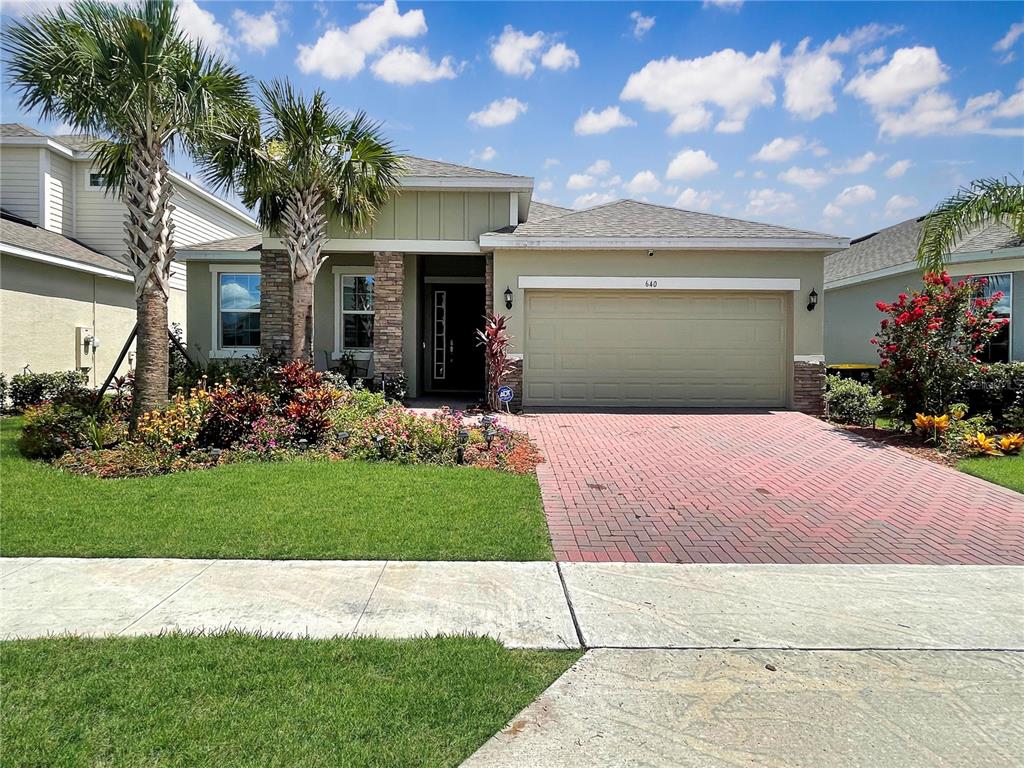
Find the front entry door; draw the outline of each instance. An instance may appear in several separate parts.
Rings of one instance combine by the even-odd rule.
[[[476,283],[432,283],[425,286],[430,309],[430,323],[426,333],[427,361],[430,371],[429,379],[432,391],[482,392],[484,387],[484,360],[482,347],[478,346],[476,332],[483,324],[484,302],[484,286]]]

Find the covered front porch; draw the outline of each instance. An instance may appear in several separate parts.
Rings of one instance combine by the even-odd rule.
[[[493,308],[490,254],[420,253],[380,251],[372,253],[332,252],[318,274],[314,290],[313,356],[318,368],[354,371],[356,377],[379,381],[388,376],[404,375],[409,397],[451,397],[472,402],[482,398],[484,389],[484,357],[475,337],[485,314]],[[271,353],[287,346],[292,329],[290,313],[291,299],[287,256],[281,251],[264,251],[261,260],[261,347]]]

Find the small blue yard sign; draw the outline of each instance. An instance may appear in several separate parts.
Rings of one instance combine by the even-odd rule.
[[[512,388],[508,386],[500,386],[497,391],[498,400],[503,403],[509,403],[513,398],[514,394]]]

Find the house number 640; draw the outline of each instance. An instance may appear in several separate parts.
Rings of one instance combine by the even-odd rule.
[[[658,284],[658,280],[647,279],[644,284],[646,288],[656,288]]]

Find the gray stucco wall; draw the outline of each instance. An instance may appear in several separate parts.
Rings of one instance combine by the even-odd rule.
[[[853,363],[878,364],[877,349],[869,342],[879,328],[879,323],[883,316],[874,305],[879,300],[891,302],[901,293],[921,287],[920,277],[915,271],[895,276],[827,291],[823,303],[825,310],[825,355],[828,364]],[[1024,272],[1012,272],[1012,315],[1016,328],[1011,328],[1012,360],[1024,360]],[[989,265],[985,272],[999,272],[998,268]],[[980,275],[984,270],[978,269]]]

